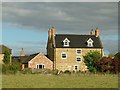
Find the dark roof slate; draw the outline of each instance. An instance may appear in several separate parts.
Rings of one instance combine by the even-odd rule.
[[[37,55],[40,53],[35,53],[37,54],[33,54],[28,56],[22,56],[22,57],[21,60],[22,58],[22,63],[25,64],[26,64]]]
[[[56,34],[55,36],[55,40],[56,48],[103,48],[100,38],[101,37],[97,37],[94,35],[82,35],[68,34]],[[65,38],[69,38],[67,39],[70,40],[70,46],[68,47],[64,47],[63,45],[63,41]],[[90,38],[94,41],[93,46],[94,47],[88,47],[87,44],[87,40]]]

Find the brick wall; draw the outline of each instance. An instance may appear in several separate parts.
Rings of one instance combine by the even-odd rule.
[[[37,68],[37,65],[44,65],[44,68],[51,69],[53,69],[53,62],[47,58],[47,57],[40,53],[41,54],[39,54],[33,58],[33,59],[28,62],[28,68]]]

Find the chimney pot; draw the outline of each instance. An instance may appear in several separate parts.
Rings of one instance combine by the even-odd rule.
[[[56,29],[54,28],[56,27],[52,27],[51,30],[51,36],[55,36]]]
[[[93,28],[90,33],[90,35],[94,35]]]
[[[95,33],[96,37],[100,36],[100,31],[98,27],[97,27],[95,31]]]

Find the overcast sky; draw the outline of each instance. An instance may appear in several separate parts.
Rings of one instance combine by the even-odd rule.
[[[56,27],[58,35],[59,34],[63,33],[72,34],[89,34],[89,32],[97,27],[100,29],[100,33],[101,35],[100,37],[103,43],[105,53],[107,54],[111,52],[112,53],[114,53],[118,52],[118,3],[116,2],[106,2],[101,3],[89,2],[68,2],[64,3],[60,2],[18,2],[4,2],[2,5],[2,35],[3,35],[2,39],[2,43],[12,48],[13,50],[13,55],[19,55],[19,51],[23,48],[24,48],[26,54],[29,54],[39,52],[45,53],[46,51],[47,34],[48,28],[52,27],[52,26]]]
[[[119,0],[0,0],[3,2],[119,2]]]

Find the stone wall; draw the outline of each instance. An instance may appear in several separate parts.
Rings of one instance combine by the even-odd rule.
[[[91,51],[95,51],[96,50],[100,52],[102,55],[103,51],[103,50],[98,48],[94,49],[88,48],[56,48],[55,51],[55,61],[54,66],[55,64],[56,69],[61,70],[63,71],[68,70],[72,71],[75,70],[75,66],[79,67],[78,68],[78,72],[79,70],[82,71],[86,71],[87,70],[87,66],[85,65],[83,56],[87,53]],[[63,52],[67,53],[67,59],[62,59],[61,57],[61,53]],[[76,49],[81,49],[82,50],[81,54],[77,54],[76,51]],[[81,57],[81,61],[77,62],[79,61],[76,61],[76,57]]]

